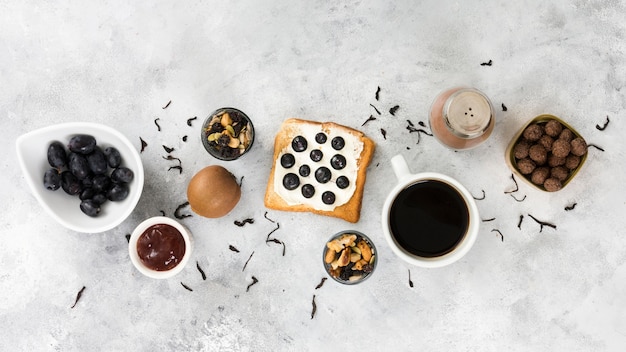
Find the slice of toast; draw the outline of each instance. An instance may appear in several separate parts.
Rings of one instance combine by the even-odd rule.
[[[275,138],[272,170],[268,182],[264,201],[266,207],[276,210],[310,212],[322,215],[337,217],[353,223],[359,220],[367,168],[373,156],[375,145],[373,141],[357,130],[331,122],[316,122],[292,118],[284,121]]]

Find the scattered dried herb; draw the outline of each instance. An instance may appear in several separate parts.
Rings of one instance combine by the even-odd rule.
[[[231,245],[229,245],[229,248],[231,251],[239,253],[240,252],[235,246]]]
[[[496,218],[494,217],[492,218],[486,219],[482,219],[482,222],[490,222],[495,220]]]
[[[524,194],[523,198],[519,199],[517,198],[512,194],[509,195],[516,201],[519,202],[523,202],[525,200],[527,196],[525,195]]]
[[[182,219],[193,216],[190,214],[180,214],[180,211],[184,208],[189,205],[189,202],[187,201],[183,203],[179,205],[178,205],[174,213],[175,218],[180,219]]]
[[[244,271],[248,264],[255,252],[253,251],[250,255],[246,262],[245,263],[242,269],[242,273]]]
[[[602,148],[594,144],[588,144],[588,147],[592,147],[601,151],[602,152],[606,151]]]
[[[484,200],[486,196],[486,194],[484,190],[481,190],[482,194],[482,196],[483,197],[479,198],[473,196],[474,199],[477,200]]]
[[[366,126],[364,125],[368,123],[368,122],[376,120],[376,119],[373,115],[369,115],[371,116],[360,126]]]
[[[313,295],[312,302],[312,306],[311,319],[313,319],[315,315],[317,310],[317,306],[315,300],[316,295]]]
[[[395,114],[399,108],[399,105],[396,105],[391,108],[390,107],[389,113],[393,116],[395,116]]]
[[[250,277],[252,278],[252,282],[247,286],[246,291],[247,292],[248,292],[251,286],[255,285],[258,281],[258,279],[254,276]]]
[[[502,109],[502,111],[506,112],[508,110],[506,106],[502,103],[501,105]]]
[[[174,148],[163,145],[162,146],[167,153],[170,153],[176,149]]]
[[[266,211],[264,214],[264,218],[273,223],[275,223],[275,221],[267,217],[268,212]]]
[[[241,176],[241,177],[238,184],[240,188],[241,188],[243,181],[243,180],[245,176]]]
[[[192,126],[192,121],[196,120],[197,118],[197,116],[195,116],[192,118],[187,119],[187,124],[188,126]]]
[[[280,228],[280,224],[279,223],[275,223],[277,224],[277,227],[273,229],[273,230],[269,232],[266,238],[266,243],[268,243],[270,239],[270,235],[271,235],[277,230]]]
[[[604,131],[608,125],[610,121],[609,117],[607,114],[606,120],[602,126],[601,126],[598,124],[596,124],[596,129],[601,130],[599,131]]]
[[[285,256],[286,248],[285,243],[275,238],[270,239],[266,240],[266,243],[272,242],[278,244],[282,244],[283,247],[282,256]]]
[[[378,115],[381,115],[381,113],[373,104],[369,104],[370,106],[374,108],[374,109]]]
[[[179,174],[183,174],[182,173],[183,170],[181,166],[172,166],[168,168],[168,171],[171,171],[173,169],[179,170]]]
[[[188,286],[182,282],[179,283],[187,290],[191,292],[193,292],[193,289]]]
[[[182,162],[181,159],[177,158],[178,157],[174,157],[171,155],[167,155],[167,157],[162,157],[166,160],[172,161],[174,160],[178,161],[179,165],[182,166]]]
[[[381,128],[380,131],[386,141],[386,135],[387,133],[385,129]]]
[[[156,118],[154,121],[154,123],[157,127],[159,132],[161,131],[161,127],[158,122],[159,119],[160,121],[160,118]]]
[[[203,280],[206,280],[207,277],[205,273],[201,267],[200,266],[199,262],[197,260],[196,265],[196,267],[198,271],[199,271],[201,275]]]
[[[541,221],[537,219],[533,216],[530,214],[527,215],[530,217],[536,222],[540,225],[540,232],[542,232],[544,226],[547,226],[552,228],[556,230],[557,226],[553,224],[547,222]]]
[[[504,238],[502,233],[497,229],[492,229],[491,232],[496,232],[498,236],[499,235],[500,236],[502,243],[504,239]]]
[[[254,223],[254,219],[252,218],[247,218],[241,221],[236,220],[235,219],[234,224],[239,227],[243,227],[246,224],[252,224]]]
[[[511,177],[515,185],[515,189],[511,191],[506,191],[503,193],[508,194],[513,193],[518,191],[519,189],[518,183],[517,182],[514,176],[514,174],[511,174]]]
[[[322,287],[327,279],[327,277],[323,277],[320,282],[315,288],[316,290]]]
[[[484,62],[479,65],[483,66],[492,66],[493,62],[491,59],[487,62]]]
[[[565,211],[569,211],[574,210],[575,206],[576,208],[577,203],[572,203],[574,204],[569,205],[564,208]]]
[[[407,120],[408,126],[413,127],[414,127],[414,125],[411,121],[407,119],[406,122]]]
[[[164,109],[168,108],[172,101],[170,99],[166,105],[161,108]]]
[[[148,144],[140,137],[141,147],[140,153],[141,151],[142,153],[145,149],[145,146],[146,148]]]
[[[520,215],[519,220],[517,227],[521,230],[521,225],[524,218],[524,215]]]
[[[73,309],[76,305],[82,296],[83,293],[86,288],[84,285],[78,292],[75,299],[74,304],[69,308]]]
[[[187,142],[188,136],[186,135],[185,134],[182,138],[183,143],[184,142]]]
[[[130,240],[131,234],[126,234],[125,237],[128,243]]]
[[[409,268],[408,271],[408,279],[409,285],[412,289],[414,286],[414,285],[411,279],[411,273]]]
[[[381,89],[378,85],[375,95],[375,99],[378,101],[379,100],[379,96]]]

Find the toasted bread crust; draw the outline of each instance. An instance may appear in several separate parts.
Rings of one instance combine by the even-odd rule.
[[[321,123],[293,118],[284,121],[279,131],[275,137],[273,159],[273,163],[268,182],[264,202],[266,207],[277,210],[303,212],[310,212],[322,215],[336,217],[354,223],[359,220],[367,168],[373,156],[375,148],[374,142],[359,131],[333,122],[325,122]],[[292,205],[288,204],[274,189],[274,182],[276,167],[276,163],[283,149],[287,147],[298,133],[298,129],[301,124],[306,124],[317,126],[324,131],[337,131],[355,136],[363,145],[362,151],[356,161],[357,167],[356,188],[351,198],[344,204],[336,207],[331,211],[319,210],[307,205],[302,204]]]

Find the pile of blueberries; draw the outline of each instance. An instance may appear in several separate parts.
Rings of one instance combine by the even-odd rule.
[[[134,179],[134,172],[128,168],[121,166],[123,160],[120,153],[115,147],[109,147],[103,150],[98,146],[95,138],[90,135],[80,134],[72,137],[68,144],[69,152],[61,142],[55,141],[48,146],[47,158],[51,168],[45,172],[43,181],[44,185],[48,190],[55,191],[61,188],[69,195],[78,196],[81,201],[80,206],[81,211],[87,215],[93,217],[99,216],[101,207],[107,200],[116,202],[126,199],[129,194],[129,183]]]
[[[321,184],[325,184],[331,180],[332,176],[331,170],[325,166],[321,166],[314,171],[315,180]],[[296,190],[300,185],[300,178],[293,172],[288,172],[283,179],[283,186],[288,190]],[[308,142],[305,137],[298,135],[292,141],[292,148],[297,153],[301,153],[306,151],[308,147]],[[347,164],[346,158],[340,154],[334,154],[330,160],[331,167],[336,170],[341,170],[345,168]],[[281,156],[280,162],[282,167],[289,169],[296,164],[296,157],[290,153],[286,153]],[[301,188],[302,195],[306,198],[312,198],[315,194],[315,187],[310,184],[304,184]],[[334,150],[339,151],[343,149],[345,145],[345,141],[342,137],[338,136],[331,139],[331,145]],[[312,149],[309,154],[310,160],[315,163],[320,162],[324,156],[322,151],[318,149]],[[325,191],[321,196],[323,203],[331,205],[335,202],[335,194],[331,191]],[[338,188],[343,189],[347,188],[350,183],[349,179],[345,176],[339,176],[335,182]],[[304,164],[298,168],[298,174],[303,177],[308,177],[311,172],[311,166]],[[327,137],[325,133],[320,132],[315,137],[315,141],[320,145],[326,143]]]

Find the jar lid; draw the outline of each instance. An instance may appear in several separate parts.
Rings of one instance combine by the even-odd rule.
[[[478,137],[484,133],[489,127],[491,121],[494,117],[494,113],[492,104],[485,94],[473,88],[464,88],[455,92],[446,100],[443,110],[443,115],[447,126],[453,134],[461,138],[469,139]]]

